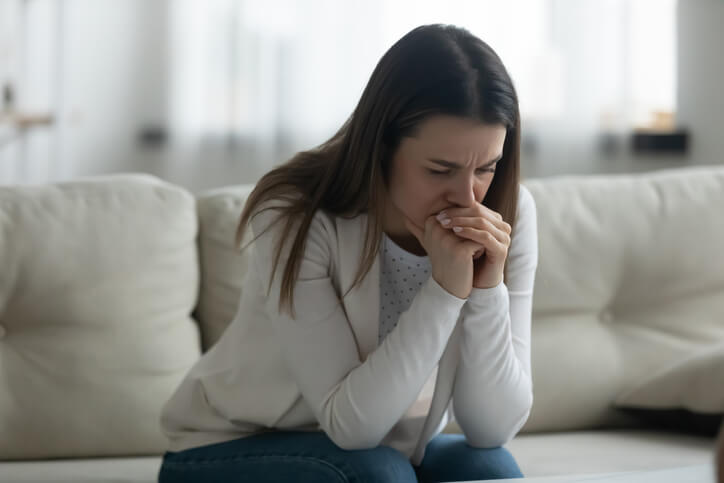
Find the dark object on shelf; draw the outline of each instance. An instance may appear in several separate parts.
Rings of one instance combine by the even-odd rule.
[[[687,130],[682,129],[671,131],[635,131],[631,137],[631,149],[634,154],[671,154],[682,155],[688,153],[689,138],[689,134]]]
[[[2,98],[2,112],[10,112],[14,110],[14,100],[15,98],[13,89],[11,84],[7,84],[3,85]]]
[[[159,148],[166,144],[167,138],[167,132],[164,126],[152,126],[144,126],[139,132],[138,139],[141,145],[148,148]]]

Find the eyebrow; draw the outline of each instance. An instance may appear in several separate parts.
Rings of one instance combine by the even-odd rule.
[[[434,159],[430,158],[429,161],[445,167],[450,168],[458,169],[463,166],[454,162],[438,159]],[[498,162],[502,159],[502,153],[495,158],[481,166],[477,169],[485,168],[489,167]]]

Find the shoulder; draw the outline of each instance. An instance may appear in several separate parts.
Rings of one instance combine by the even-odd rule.
[[[536,212],[536,205],[535,200],[532,195],[529,189],[523,184],[519,184],[518,203],[518,209],[517,218],[535,218]]]
[[[522,256],[537,258],[537,254],[538,246],[536,203],[529,189],[520,183],[518,197],[517,212],[513,229],[510,251],[510,255],[515,258]]]
[[[250,223],[255,234],[259,234],[268,229],[283,229],[288,220],[296,230],[308,214],[310,212],[297,205],[296,200],[289,198],[275,198],[266,200],[256,205],[250,218]],[[315,232],[320,231],[324,232],[334,228],[337,219],[322,209],[316,209],[313,214],[310,225],[310,232]]]
[[[261,203],[254,209],[250,220],[250,224],[257,249],[263,252],[283,244],[285,252],[290,249],[302,227],[303,222],[309,213],[302,208],[296,208],[292,200],[270,199]],[[304,237],[305,250],[311,254],[316,254],[320,258],[327,258],[337,251],[336,247],[340,244],[339,238],[343,236],[346,225],[342,222],[357,224],[356,220],[352,221],[343,220],[322,209],[318,209],[313,212]]]
[[[515,220],[515,225],[513,229],[514,234],[520,233],[529,235],[537,229],[537,222],[536,203],[529,189],[522,184],[519,184],[519,188],[517,204],[517,210]]]

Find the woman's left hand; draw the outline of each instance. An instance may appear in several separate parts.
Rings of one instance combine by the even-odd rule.
[[[511,240],[511,226],[503,220],[501,215],[479,203],[473,207],[465,208],[452,208],[444,210],[437,217],[442,226],[455,231],[458,236],[479,243],[482,247],[480,254],[475,254],[473,273],[473,288],[493,288],[503,281],[503,272]],[[443,214],[450,220],[447,224],[443,223],[444,219]],[[453,229],[459,227],[459,231]]]

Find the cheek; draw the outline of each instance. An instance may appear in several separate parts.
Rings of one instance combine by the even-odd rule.
[[[491,185],[493,180],[492,175],[479,183],[476,188],[476,194],[475,192],[476,198],[480,201],[482,201],[486,195]]]
[[[426,218],[433,213],[430,211],[440,207],[443,196],[443,191],[439,183],[432,183],[423,177],[408,175],[403,182],[397,185],[397,190],[394,197],[395,203],[399,209],[409,216],[421,226],[424,225]]]

